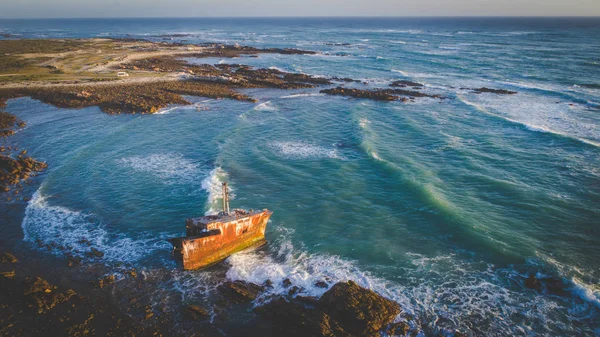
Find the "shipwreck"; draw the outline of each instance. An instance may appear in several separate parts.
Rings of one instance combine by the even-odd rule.
[[[173,246],[173,252],[176,259],[181,260],[185,270],[199,269],[220,262],[235,253],[246,249],[259,247],[267,243],[265,236],[266,227],[272,212],[266,209],[260,211],[237,209],[230,211],[229,206],[229,193],[227,183],[223,183],[223,210],[215,215],[210,215],[186,219],[186,236],[168,239]]]

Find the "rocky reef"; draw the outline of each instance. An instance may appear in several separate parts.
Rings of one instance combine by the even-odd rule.
[[[508,90],[500,89],[495,89],[484,87],[480,88],[473,89],[473,93],[477,94],[488,93],[496,94],[501,95],[512,95],[517,94],[517,92]]]
[[[398,89],[363,89],[351,88],[338,87],[334,88],[321,90],[320,92],[330,95],[347,96],[347,97],[367,99],[382,101],[400,101],[405,102],[412,101],[416,98],[428,97],[429,98],[445,99],[445,97],[437,94],[429,94],[417,91]]]
[[[201,302],[184,302],[176,307],[163,308],[158,302],[148,302],[143,293],[148,286],[147,281],[133,269],[119,276],[120,282],[133,285],[133,293],[124,305],[115,305],[113,297],[120,291],[114,274],[102,275],[102,267],[78,266],[89,271],[87,275],[92,278],[89,287],[72,288],[69,284],[56,283],[31,271],[14,255],[4,252],[0,257],[0,335],[13,336],[41,336],[46,331],[52,331],[55,336],[152,336],[274,336],[323,336],[334,337],[371,336],[404,334],[410,327],[403,321],[395,321],[401,313],[400,305],[351,281],[333,284],[320,298],[295,295],[274,295],[267,293],[272,284],[259,285],[242,281],[226,281],[216,288],[214,294],[218,300],[208,307]],[[297,288],[288,281],[290,289]]]
[[[13,191],[14,195],[19,193],[20,182],[27,180],[31,176],[46,169],[48,164],[36,160],[27,156],[27,151],[18,149],[17,147],[0,145],[0,193],[8,192],[15,187],[18,188]],[[12,136],[16,131],[25,127],[26,123],[20,120],[15,116],[4,111],[0,111],[0,139]],[[10,195],[7,199],[13,199]]]
[[[26,151],[24,150],[15,158],[1,154],[0,155],[0,192],[6,192],[10,191],[11,187],[18,184],[23,180],[28,179],[33,173],[42,171],[47,168],[47,164],[35,160],[30,157],[25,157]]]
[[[403,88],[408,87],[412,87],[415,89],[419,89],[424,87],[424,85],[420,83],[406,80],[397,80],[399,81],[395,81],[390,84],[391,87],[399,87]]]

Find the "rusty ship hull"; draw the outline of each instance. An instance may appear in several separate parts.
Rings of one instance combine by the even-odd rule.
[[[267,224],[272,212],[268,210],[254,211],[235,210],[230,214],[224,214],[188,219],[186,223],[186,237],[174,238],[168,240],[173,245],[175,258],[181,259],[184,270],[192,270],[206,267],[219,262],[237,252],[266,244],[265,233]]]

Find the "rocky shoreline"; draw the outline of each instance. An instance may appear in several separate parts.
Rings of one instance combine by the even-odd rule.
[[[17,197],[20,192],[21,184],[33,175],[46,169],[48,164],[36,160],[27,156],[27,150],[20,150],[15,146],[6,146],[0,145],[0,193],[4,193],[13,190],[11,195],[6,197],[7,201],[11,201],[12,199]],[[25,127],[26,123],[20,120],[16,116],[0,110],[0,139],[12,136],[16,131]]]
[[[141,292],[145,285],[144,276],[132,270],[120,276],[120,282],[115,282],[115,275],[102,275],[102,268],[94,265],[87,266],[90,287],[79,287],[77,291],[63,281],[50,281],[43,275],[39,275],[11,253],[0,253],[0,335],[15,336],[41,336],[46,331],[52,331],[55,336],[215,336],[338,336],[342,337],[363,336],[404,336],[412,331],[399,304],[351,281],[334,283],[320,298],[295,295],[297,288],[287,279],[288,294],[265,297],[265,292],[274,285],[268,281],[263,286],[241,281],[227,281],[217,287],[215,295],[219,300],[215,302],[216,307],[208,307],[201,303],[183,303],[178,307],[165,309],[132,294],[129,300],[128,309],[123,311],[114,300],[121,282],[138,284]],[[325,281],[320,286],[329,287]],[[459,331],[454,336],[463,336]]]
[[[108,272],[106,266],[92,262],[105,254],[91,246],[84,263],[80,257],[67,256],[63,267],[78,274],[71,278],[84,278],[87,285],[73,291],[69,277],[43,274],[34,266],[25,266],[18,257],[8,253],[0,254],[0,335],[21,336],[39,336],[51,331],[58,336],[118,336],[125,335],[148,336],[372,336],[416,336],[421,329],[407,323],[410,319],[397,303],[351,281],[330,284],[325,280],[317,282],[314,286],[328,290],[319,298],[301,296],[303,290],[286,279],[281,286],[286,289],[285,294],[271,295],[268,290],[273,287],[271,280],[259,285],[240,281],[223,282],[216,290],[217,305],[208,308],[202,303],[182,303],[175,307],[165,308],[143,299],[143,292],[148,290],[147,277],[129,266],[119,274]],[[98,40],[41,40],[0,42],[0,72],[18,72],[0,85],[0,108],[4,107],[8,99],[30,97],[61,108],[80,108],[94,106],[109,114],[138,114],[155,113],[171,104],[190,105],[183,95],[251,101],[255,99],[236,90],[251,88],[299,89],[361,82],[350,78],[320,77],[271,69],[255,68],[241,64],[192,64],[182,58],[239,57],[263,53],[294,54],[313,54],[317,52],[294,49],[262,49],[232,45],[209,44],[196,46],[122,39]],[[4,192],[8,201],[16,197],[22,183],[35,174],[46,169],[47,165],[27,156],[27,151],[7,146],[0,148],[0,193]],[[445,100],[445,96],[424,92],[424,84],[398,79],[385,88],[373,89],[347,88],[341,85],[320,90],[323,94],[381,101],[411,102],[418,98]],[[9,137],[26,124],[9,113],[0,111],[0,137]],[[70,55],[80,55],[77,48],[100,49],[105,57],[69,68]],[[482,88],[472,89],[474,93],[516,94],[506,90]],[[69,247],[60,247],[54,243],[42,248],[67,251]],[[530,289],[542,289],[541,283],[532,278]],[[130,79],[114,79],[116,72],[125,72]],[[116,298],[121,291],[127,291],[130,295]],[[544,287],[549,288],[553,285],[545,281]],[[457,330],[453,336],[464,336]]]

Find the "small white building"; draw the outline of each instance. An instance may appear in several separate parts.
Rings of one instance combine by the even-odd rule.
[[[120,71],[122,72],[117,72],[117,76],[120,77],[129,77],[129,74],[126,72],[124,72]]]

